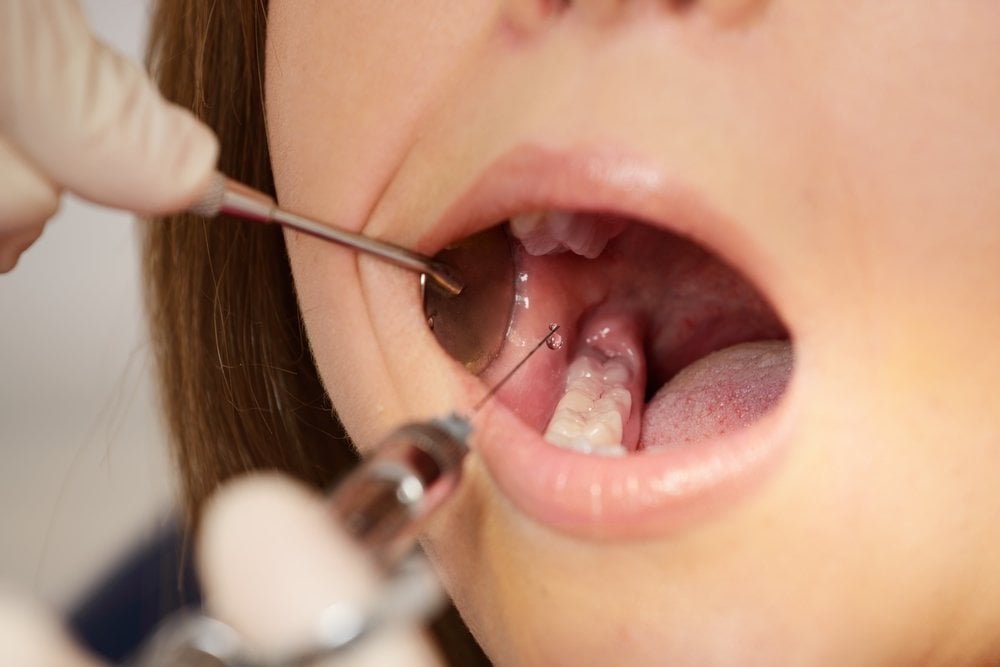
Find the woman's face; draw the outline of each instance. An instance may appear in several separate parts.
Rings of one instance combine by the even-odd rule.
[[[511,218],[517,303],[504,349],[480,379],[442,352],[425,320],[416,276],[294,232],[286,236],[301,306],[317,362],[338,414],[364,453],[401,422],[466,410],[556,322],[562,325],[563,348],[541,350],[476,418],[465,488],[429,531],[426,546],[472,630],[496,664],[905,664],[995,660],[999,653],[1000,459],[1000,178],[1000,4],[978,0],[705,0],[686,3],[534,0],[310,2],[271,0],[266,79],[270,147],[280,201],[297,212],[427,253]]]

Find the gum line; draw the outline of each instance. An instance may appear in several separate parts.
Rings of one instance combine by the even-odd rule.
[[[645,377],[645,367],[641,352],[638,320],[621,313],[597,313],[582,323],[575,355],[568,367],[562,395],[545,430],[544,438],[556,446],[592,454],[618,456],[636,448],[638,442]]]

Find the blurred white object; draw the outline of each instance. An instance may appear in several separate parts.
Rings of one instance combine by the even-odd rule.
[[[224,488],[207,508],[203,533],[199,540],[199,568],[204,582],[205,602],[209,611],[251,640],[258,654],[281,656],[314,642],[323,618],[333,607],[367,609],[383,591],[384,582],[367,555],[334,521],[327,501],[288,479],[274,474],[240,479]],[[442,664],[420,628],[397,625],[374,633],[349,652],[348,659],[334,661],[329,664],[355,667],[382,665],[432,666]]]
[[[175,667],[230,663],[205,657],[229,655],[233,646],[239,664],[268,665],[268,659],[298,654],[298,648],[313,646],[318,636],[330,637],[331,612],[357,611],[372,608],[393,582],[384,580],[361,547],[335,525],[325,500],[286,478],[274,474],[235,480],[215,496],[206,513],[199,549],[207,606],[221,621],[202,618],[205,643],[194,643],[207,651],[171,651],[169,646],[152,646],[139,664]],[[5,598],[0,590],[0,664],[24,667],[96,667],[96,663],[77,651],[50,618],[15,599]],[[421,614],[372,628],[346,651],[337,651],[327,659],[279,662],[283,665],[328,665],[332,667],[370,667],[396,665],[412,667],[441,667],[440,657],[414,620]]]

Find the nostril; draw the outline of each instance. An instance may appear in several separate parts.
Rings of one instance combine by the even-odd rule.
[[[690,10],[699,9],[711,17],[720,25],[733,25],[744,21],[755,15],[763,6],[767,4],[767,0],[673,0],[674,6],[680,10]]]
[[[509,0],[503,4],[502,15],[505,22],[512,32],[518,35],[527,35],[538,31],[546,26],[552,19],[560,14],[569,4],[569,0]]]
[[[511,0],[504,5],[504,15],[509,25],[515,32],[523,34],[536,31],[549,23],[552,19],[573,6],[593,17],[607,18],[617,11],[630,5],[639,4],[632,0]],[[769,0],[653,0],[650,4],[659,4],[666,9],[685,13],[697,10],[709,15],[716,23],[727,26],[740,23],[753,17],[767,4]]]

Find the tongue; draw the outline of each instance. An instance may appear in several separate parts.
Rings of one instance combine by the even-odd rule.
[[[640,448],[649,449],[695,443],[724,435],[753,423],[769,411],[781,397],[792,371],[793,355],[789,341],[757,341],[733,346],[708,355],[684,369],[659,390],[645,408],[642,421]]]

